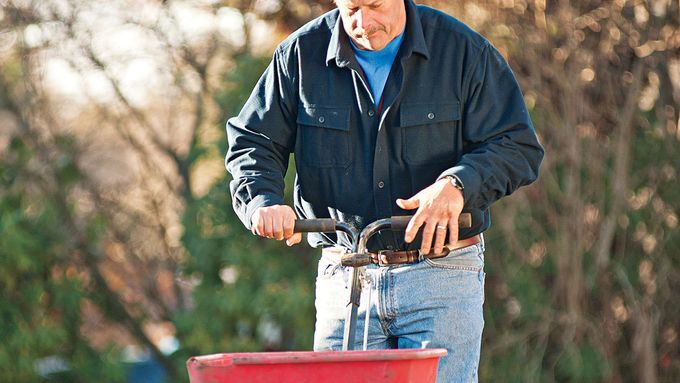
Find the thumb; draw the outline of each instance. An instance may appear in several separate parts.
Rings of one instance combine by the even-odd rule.
[[[290,238],[286,239],[286,243],[289,247],[301,242],[302,238],[302,234],[300,233],[296,233],[289,237]]]
[[[405,210],[409,210],[416,209],[419,207],[419,199],[415,196],[408,199],[397,199],[396,202],[398,206]]]

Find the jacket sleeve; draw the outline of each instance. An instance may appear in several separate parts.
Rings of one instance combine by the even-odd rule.
[[[233,177],[230,188],[234,210],[247,228],[251,229],[251,218],[255,210],[260,207],[284,203],[284,178],[287,168],[290,154],[295,146],[297,98],[295,90],[296,77],[288,72],[282,51],[278,48],[270,64],[258,82],[249,98],[238,116],[228,120],[226,125],[228,145],[228,150],[225,160],[226,167]]]
[[[464,141],[464,153],[457,164],[443,172],[440,177],[455,176],[462,182],[466,210],[478,209],[485,210],[495,201],[514,192],[521,186],[529,184],[537,178],[544,151],[538,140],[517,82],[507,63],[496,49],[486,44],[463,83],[463,110],[462,133]]]

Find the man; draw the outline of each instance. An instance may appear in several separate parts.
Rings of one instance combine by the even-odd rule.
[[[514,76],[504,59],[485,39],[454,18],[430,8],[415,5],[411,0],[336,0],[337,9],[309,22],[279,45],[270,64],[238,117],[230,119],[227,125],[229,151],[225,162],[234,179],[231,184],[234,209],[252,233],[295,245],[302,237],[292,232],[295,218],[333,218],[362,228],[374,220],[395,215],[414,214],[404,234],[381,232],[369,242],[369,251],[420,249],[416,262],[367,266],[366,271],[371,307],[365,307],[368,299],[362,299],[360,314],[370,309],[369,348],[447,348],[450,354],[440,361],[439,381],[476,381],[483,324],[483,233],[490,225],[489,205],[536,179],[543,155]],[[323,248],[316,291],[317,317],[314,350],[341,349],[349,270],[338,266],[340,256],[350,244],[345,235],[309,234],[310,245]],[[297,175],[294,188],[295,210],[283,204],[284,177],[290,153],[294,153]],[[462,211],[472,214],[472,227],[458,229],[458,218]],[[444,247],[453,251],[442,255]]]

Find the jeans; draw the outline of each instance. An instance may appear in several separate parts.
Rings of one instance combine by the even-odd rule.
[[[370,265],[362,270],[361,277],[364,282],[359,311],[355,349],[362,350],[366,309],[370,310],[367,349],[420,348],[446,348],[449,354],[440,360],[437,382],[477,382],[477,375],[483,326],[484,278],[484,246],[483,242],[453,251],[446,257],[432,260],[424,259],[415,264],[384,266]],[[314,338],[314,350],[341,350],[346,310],[350,292],[349,280],[352,272],[352,268],[339,266],[341,251],[336,248],[323,250],[319,263],[316,284],[316,322]]]

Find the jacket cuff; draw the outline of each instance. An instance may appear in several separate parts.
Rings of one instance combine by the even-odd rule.
[[[476,196],[479,196],[481,185],[481,177],[473,168],[467,165],[458,165],[444,171],[437,179],[438,180],[444,177],[449,176],[457,178],[463,186],[463,195],[465,204],[467,205],[474,200]]]
[[[248,230],[252,230],[252,216],[257,209],[264,206],[270,206],[283,204],[283,199],[277,195],[264,193],[266,194],[260,194],[256,196],[247,204],[245,217],[246,221],[244,223]]]

